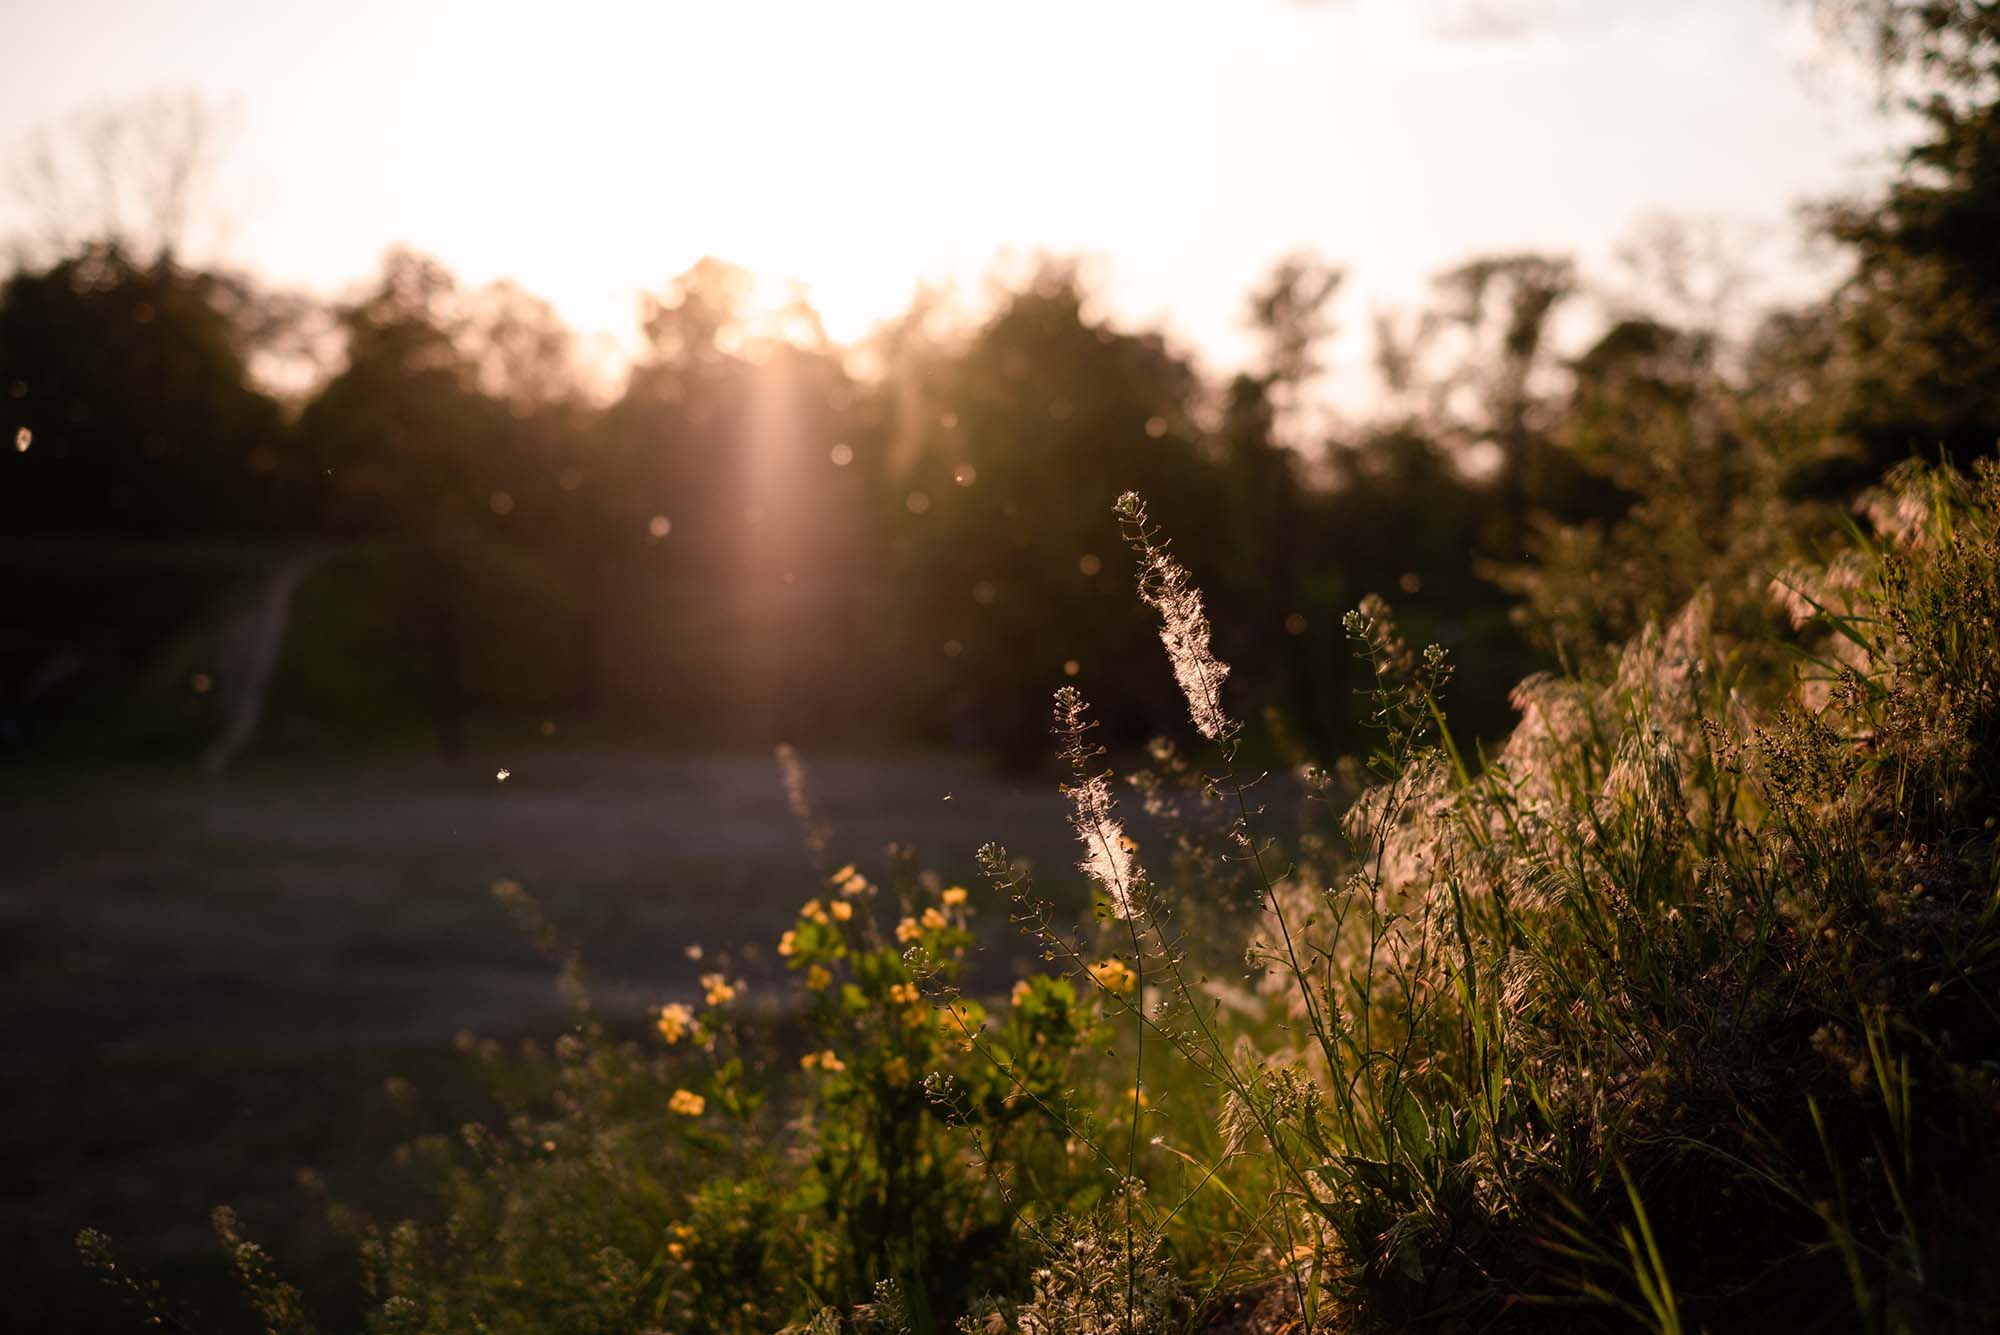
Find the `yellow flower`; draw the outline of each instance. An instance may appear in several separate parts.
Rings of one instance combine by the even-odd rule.
[[[1032,995],[1032,986],[1025,980],[1019,980],[1014,983],[1010,996],[1010,1001],[1013,1006],[1018,1007],[1025,1003]]]
[[[800,917],[821,924],[827,923],[827,914],[821,902],[817,897],[807,901],[800,910]]]
[[[845,1064],[833,1050],[826,1050],[818,1055],[818,1064],[820,1069],[832,1073],[837,1073],[846,1070]]]
[[[937,1025],[944,1039],[953,1043],[959,1050],[969,1052],[974,1050],[973,1034],[982,1026],[976,1016],[966,1008],[956,1002],[937,1011]]]
[[[905,916],[898,924],[895,930],[896,939],[900,942],[913,942],[921,938],[922,932],[915,919]]]
[[[965,904],[968,899],[968,892],[964,886],[953,885],[944,889],[941,894],[941,901],[947,907],[957,907]]]
[[[668,1243],[667,1251],[670,1258],[676,1261],[682,1260],[685,1255],[686,1249],[684,1244],[678,1241]]]
[[[943,913],[937,907],[927,907],[923,912],[921,921],[924,928],[934,931],[941,930],[948,926],[948,921]]]
[[[781,956],[790,956],[796,952],[796,932],[792,930],[786,930],[781,936],[776,952]]]
[[[679,1003],[674,1003],[662,1007],[657,1024],[658,1030],[667,1044],[675,1044],[685,1037],[693,1024],[694,1016],[690,1007]]]
[[[718,973],[701,975],[700,981],[707,1003],[712,1006],[726,1005],[736,997],[738,988],[727,981],[725,975]]]
[[[832,974],[820,964],[814,964],[809,969],[805,981],[809,989],[817,991],[825,989],[832,982]]]
[[[838,887],[845,896],[858,896],[872,889],[871,885],[851,862],[838,870],[829,878],[829,882]]]
[[[891,1058],[884,1063],[882,1070],[885,1079],[889,1084],[901,1086],[909,1080],[909,1068],[906,1059],[900,1055]]]
[[[670,1098],[668,1105],[670,1111],[683,1116],[698,1117],[705,1111],[706,1102],[705,1097],[683,1088],[676,1090]]]
[[[829,906],[832,917],[835,921],[846,922],[852,918],[854,911],[852,904],[842,900],[834,900]]]
[[[1121,960],[1113,958],[1091,966],[1089,970],[1092,977],[1100,986],[1115,993],[1128,994],[1134,990],[1137,975]]]
[[[800,1062],[801,1068],[809,1071],[817,1068],[820,1061],[820,1054],[816,1052],[808,1052],[801,1057]]]
[[[889,990],[889,998],[892,1003],[903,1006],[915,1005],[920,998],[920,992],[912,983],[900,982],[893,985]]]

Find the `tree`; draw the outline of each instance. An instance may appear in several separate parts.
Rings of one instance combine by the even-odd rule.
[[[222,222],[215,198],[219,170],[236,129],[235,117],[197,92],[156,92],[136,99],[93,106],[32,132],[12,174],[14,190],[30,217],[31,235],[22,242],[25,257],[45,261],[92,246],[115,249],[145,266],[184,258],[205,232],[212,235]]]
[[[2000,235],[2000,8],[1986,0],[1821,0],[1820,13],[1873,52],[1891,86],[1900,87],[1926,130],[1909,152],[1903,171],[1880,199],[1845,201],[1822,209],[1821,225],[1854,256],[1853,271],[1834,297],[1834,320],[1827,330],[1825,391],[1837,398],[1837,425],[1855,446],[1856,468],[1832,479],[1846,487],[1871,480],[1896,459],[1941,450],[1960,459],[1992,450],[2000,430],[2000,247],[1993,238]]]
[[[247,367],[256,345],[237,315],[256,306],[256,295],[241,279],[182,268],[163,258],[141,263],[115,245],[93,245],[48,267],[17,270],[0,289],[0,419],[9,442],[26,430],[28,449],[5,452],[6,481],[0,484],[0,515],[13,530],[148,534],[272,531],[307,523],[318,493],[315,478],[286,450],[278,404],[251,384]]]

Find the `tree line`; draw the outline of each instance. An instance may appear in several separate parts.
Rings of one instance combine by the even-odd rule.
[[[435,261],[401,248],[348,300],[315,304],[108,234],[17,265],[0,289],[1,524],[15,553],[18,622],[4,664],[17,700],[66,653],[102,693],[135,671],[127,651],[171,631],[145,577],[94,583],[64,574],[75,552],[131,552],[121,571],[157,571],[198,550],[341,553],[305,586],[309,615],[286,659],[354,663],[387,715],[403,707],[455,750],[477,716],[574,717],[643,724],[672,735],[764,740],[845,733],[951,740],[1007,754],[1039,754],[1046,689],[1075,675],[1090,683],[1113,735],[1138,737],[1170,706],[1172,682],[1124,670],[1147,640],[1102,516],[1125,489],[1147,494],[1209,590],[1219,647],[1296,731],[1322,743],[1345,735],[1354,680],[1339,616],[1370,591],[1390,597],[1415,636],[1470,650],[1502,680],[1626,634],[1706,586],[1727,616],[1765,616],[1769,580],[1837,523],[1855,492],[1910,454],[1959,460],[1992,449],[2000,411],[2000,169],[1995,20],[1985,5],[1832,5],[1910,86],[1927,131],[1880,196],[1822,207],[1812,225],[1845,249],[1846,272],[1824,297],[1742,321],[1691,294],[1728,276],[1685,227],[1650,234],[1646,293],[1614,299],[1562,255],[1484,255],[1440,275],[1425,310],[1376,321],[1377,411],[1322,430],[1306,415],[1343,273],[1311,256],[1282,261],[1246,302],[1262,351],[1250,370],[1214,379],[1159,333],[1100,314],[1076,265],[1045,260],[969,323],[920,301],[857,349],[834,346],[802,297],[775,309],[752,302],[752,276],[710,258],[641,300],[641,348],[614,393],[589,390],[571,334],[548,305],[508,283],[470,291]],[[1460,705],[1477,730],[1506,724],[1498,692],[1465,682]],[[105,639],[104,622],[147,626],[149,638]]]

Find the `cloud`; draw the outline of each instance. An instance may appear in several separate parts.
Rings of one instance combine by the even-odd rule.
[[[1560,28],[1571,15],[1569,7],[1544,0],[1433,0],[1425,26],[1428,35],[1443,41],[1472,42],[1508,42],[1521,40]]]
[[[1416,26],[1427,38],[1454,43],[1505,43],[1523,40],[1578,26],[1584,16],[1577,0],[1372,0],[1378,7],[1414,16]],[[1301,7],[1364,7],[1372,2],[1368,0],[1291,0]],[[1598,6],[1608,6],[1614,0],[1594,0]]]

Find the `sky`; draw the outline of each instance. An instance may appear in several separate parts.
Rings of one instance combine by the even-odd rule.
[[[1812,280],[1793,211],[1803,200],[1867,188],[1885,177],[1899,140],[1863,73],[1825,50],[1800,6],[1779,0],[1149,0],[677,3],[184,0],[0,0],[0,151],[80,108],[162,90],[196,89],[228,111],[235,128],[215,194],[211,257],[320,295],[352,290],[395,242],[433,253],[469,283],[511,276],[603,345],[632,342],[639,289],[658,290],[704,254],[803,285],[836,339],[851,340],[906,305],[919,281],[953,284],[975,305],[987,274],[1041,250],[1083,257],[1108,315],[1161,327],[1212,369],[1233,369],[1252,354],[1244,295],[1281,255],[1307,249],[1349,269],[1333,356],[1352,375],[1364,364],[1368,313],[1421,301],[1429,275],[1476,253],[1525,248],[1567,251],[1598,275],[1646,217],[1668,214],[1722,227],[1751,248],[1773,298]],[[21,222],[11,197],[0,203],[0,227]]]

